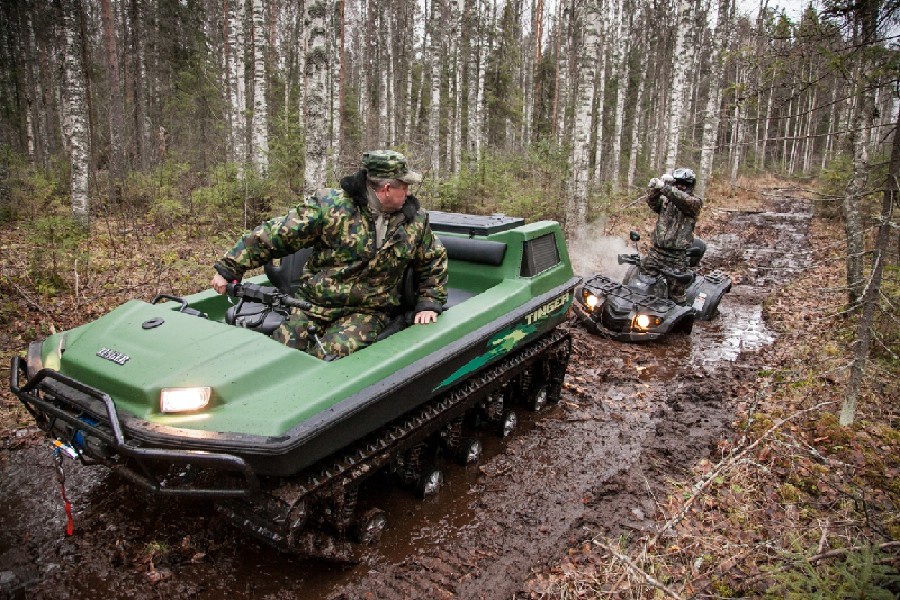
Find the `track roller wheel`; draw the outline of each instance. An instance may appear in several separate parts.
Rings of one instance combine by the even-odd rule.
[[[444,482],[444,477],[441,470],[432,467],[424,470],[416,486],[416,494],[421,500],[438,493],[442,487]]]
[[[534,412],[539,412],[549,403],[549,385],[545,383],[536,385],[529,393],[527,405],[529,409]]]
[[[480,460],[483,453],[483,447],[481,441],[476,438],[466,438],[461,441],[457,451],[457,457],[460,463],[465,466],[477,464]]]
[[[514,411],[507,411],[504,415],[501,424],[500,433],[503,438],[509,437],[516,428],[518,424],[518,417]]]
[[[374,507],[362,515],[357,522],[354,531],[354,537],[357,542],[361,544],[368,545],[377,543],[386,527],[387,523],[386,513],[382,510]]]

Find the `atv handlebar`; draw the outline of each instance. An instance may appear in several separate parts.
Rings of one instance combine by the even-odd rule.
[[[669,278],[682,283],[689,283],[694,277],[693,273],[676,271],[660,266],[654,266],[653,269]],[[639,254],[618,254],[618,264],[631,264],[641,269],[641,258]]]
[[[618,264],[630,264],[636,266],[640,266],[641,260],[639,254],[618,254]]]
[[[282,305],[297,308],[304,310],[311,308],[311,303],[294,297],[281,291],[277,288],[268,286],[262,286],[250,283],[227,283],[225,293],[229,296],[243,299],[247,301],[257,302],[273,306]]]

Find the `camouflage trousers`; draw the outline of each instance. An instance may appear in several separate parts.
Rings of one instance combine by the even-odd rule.
[[[347,312],[343,309],[334,311],[324,310],[320,312],[314,307],[312,311],[293,309],[288,319],[272,334],[273,338],[292,348],[302,350],[320,359],[344,357],[373,343],[390,321],[390,317],[382,313]]]
[[[652,274],[660,273],[659,269],[663,268],[677,272],[686,272],[688,268],[688,259],[685,250],[662,248],[654,246],[644,258],[641,264],[641,269],[645,272]],[[677,281],[669,276],[663,275],[667,282],[670,299],[678,303],[682,303],[686,300],[685,295],[688,284]]]

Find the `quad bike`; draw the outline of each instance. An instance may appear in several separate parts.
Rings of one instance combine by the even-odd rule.
[[[598,275],[588,278],[576,292],[573,308],[580,323],[591,333],[602,335],[621,341],[637,342],[655,340],[673,332],[689,334],[695,320],[710,321],[718,312],[718,307],[723,295],[731,290],[732,280],[719,269],[705,275],[692,270],[698,266],[706,251],[706,244],[696,237],[687,252],[691,269],[684,272],[676,272],[663,269],[659,272],[647,272],[641,268],[642,259],[639,253],[618,254],[618,263],[631,265],[620,283],[615,282],[605,275]],[[665,275],[687,284],[684,302],[679,303],[669,298],[668,285]],[[630,237],[636,248],[641,236],[632,230]]]
[[[227,297],[208,290],[183,299],[162,294],[150,302],[132,300],[93,322],[31,343],[26,356],[12,358],[9,387],[52,441],[52,447],[82,463],[100,463],[152,496],[190,496],[210,499],[233,525],[281,550],[339,560],[353,560],[363,546],[376,541],[385,525],[385,513],[372,505],[366,485],[376,472],[395,477],[424,497],[442,486],[441,462],[450,459],[468,464],[478,459],[486,426],[504,436],[516,425],[516,408],[534,409],[559,400],[571,348],[571,334],[562,325],[580,279],[574,276],[559,224],[548,221],[527,224],[519,218],[430,212],[431,227],[447,248],[449,260],[449,299],[437,324],[406,327],[408,315],[399,314],[380,341],[339,360],[322,359],[285,346],[270,337],[293,307],[304,307],[292,294],[309,253],[303,250],[266,267],[266,273],[229,287]],[[406,298],[412,285],[405,277],[399,293]]]

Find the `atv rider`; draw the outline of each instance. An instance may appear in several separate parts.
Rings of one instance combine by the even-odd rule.
[[[246,235],[213,266],[217,272],[210,283],[217,293],[224,293],[228,282],[239,281],[247,270],[261,266],[273,259],[287,256],[304,247],[314,248],[300,279],[297,295],[311,304],[308,310],[293,309],[288,319],[273,333],[273,337],[290,347],[304,350],[320,358],[342,357],[373,343],[399,310],[401,302],[399,286],[407,265],[412,265],[418,283],[414,323],[435,323],[447,298],[447,252],[430,228],[427,215],[414,196],[408,194],[409,184],[421,182],[421,175],[408,169],[405,156],[396,152],[380,150],[363,153],[361,170],[342,179],[339,189],[319,189],[283,216],[265,222]]]
[[[687,284],[683,278],[674,278],[671,273],[685,273],[688,267],[687,250],[693,242],[695,223],[703,204],[702,199],[692,194],[696,180],[694,171],[688,168],[677,168],[673,172],[650,180],[645,198],[649,207],[659,215],[652,238],[653,246],[642,262],[641,269],[650,274],[663,273],[668,285],[670,299],[678,303],[684,303]],[[664,268],[668,273],[659,270]]]

